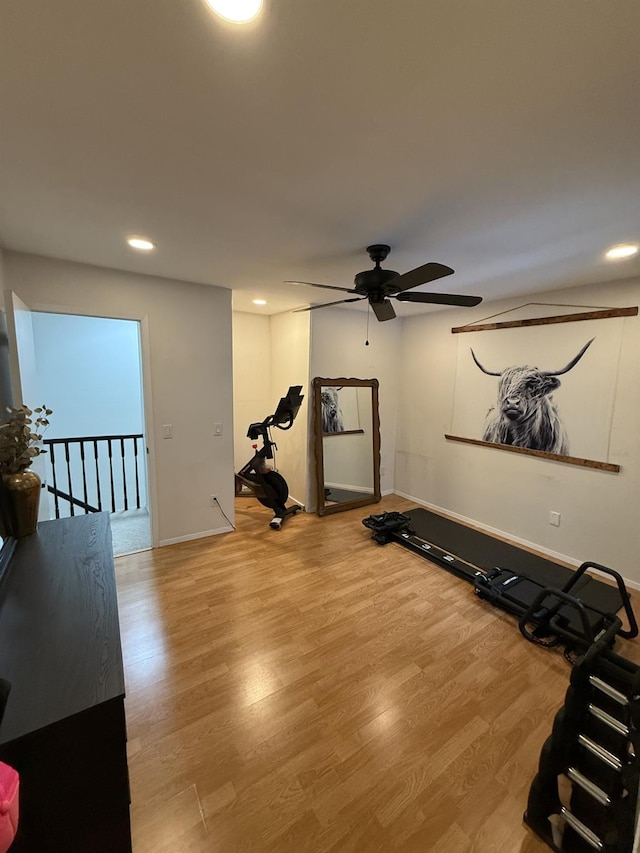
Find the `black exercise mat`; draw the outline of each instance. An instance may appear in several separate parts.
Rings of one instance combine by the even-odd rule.
[[[422,508],[417,508],[403,513],[409,518],[418,536],[446,551],[484,570],[495,568],[508,569],[517,574],[522,574],[545,586],[562,587],[573,574],[572,570],[489,535]],[[616,613],[623,605],[618,589],[598,580],[591,575],[585,574],[570,592],[588,606],[605,613]]]

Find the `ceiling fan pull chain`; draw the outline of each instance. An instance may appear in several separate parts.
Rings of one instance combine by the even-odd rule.
[[[368,304],[367,309],[367,326],[366,337],[365,346],[369,346],[369,321],[371,310],[371,306],[372,305]]]

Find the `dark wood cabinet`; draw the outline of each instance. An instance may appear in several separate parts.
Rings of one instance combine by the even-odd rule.
[[[105,512],[41,523],[36,534],[20,541],[0,583],[0,675],[13,685],[0,729],[0,758],[20,772],[20,826],[12,853],[131,853],[123,671],[109,515]]]

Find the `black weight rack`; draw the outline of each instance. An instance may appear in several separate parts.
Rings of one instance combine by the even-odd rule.
[[[542,748],[538,771],[531,786],[524,821],[557,853],[632,853],[636,823],[640,769],[640,667],[612,651],[610,645],[620,626],[614,623],[575,664],[563,706],[556,715],[551,734]]]

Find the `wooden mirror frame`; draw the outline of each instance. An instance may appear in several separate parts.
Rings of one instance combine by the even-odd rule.
[[[355,508],[381,501],[380,476],[380,432],[379,409],[379,383],[377,379],[337,378],[315,377],[312,382],[313,392],[313,432],[315,443],[317,515],[322,516]],[[371,388],[372,400],[372,420],[371,424],[372,446],[373,485],[373,493],[367,497],[326,506],[324,500],[324,457],[321,403],[321,390],[323,386],[358,387]]]

